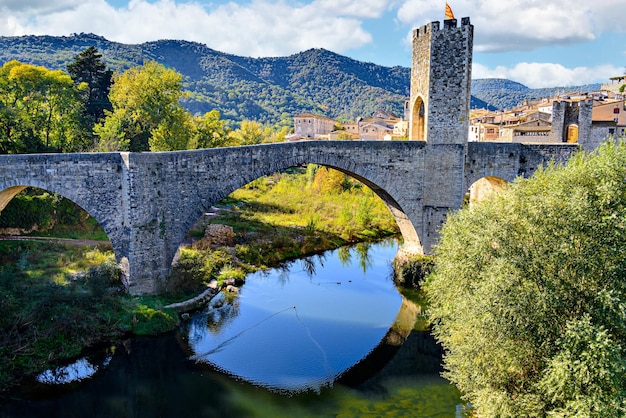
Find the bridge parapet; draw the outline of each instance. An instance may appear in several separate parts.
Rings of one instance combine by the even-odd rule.
[[[551,161],[558,163],[564,163],[574,153],[580,150],[579,144],[533,144],[511,143],[469,142],[468,146],[464,174],[464,191],[467,191],[472,184],[484,177],[496,177],[511,183],[517,177],[529,178],[540,167]]]

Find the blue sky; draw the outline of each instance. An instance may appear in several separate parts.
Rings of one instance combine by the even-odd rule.
[[[0,0],[0,35],[11,36],[31,34],[66,35],[88,31],[122,43],[138,43],[161,39],[181,39],[203,43],[216,50],[246,56],[285,56],[313,48],[321,47],[360,60],[387,66],[410,66],[411,53],[409,39],[413,29],[435,20],[443,20],[446,0],[130,0]],[[610,77],[626,73],[626,0],[448,0],[457,19],[468,15],[475,28],[473,78],[495,77],[508,78],[534,88],[564,86],[606,81]]]

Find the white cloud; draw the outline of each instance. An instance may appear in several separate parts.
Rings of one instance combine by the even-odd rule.
[[[324,14],[342,16],[346,16],[366,18],[379,18],[389,6],[388,1],[384,0],[365,0],[361,1],[349,0],[318,0],[314,2],[314,7],[319,10]]]
[[[173,0],[131,0],[127,7],[115,8],[104,0],[59,0],[55,9],[45,9],[45,0],[0,0],[0,35],[13,36],[27,34],[67,35],[71,33],[92,32],[112,40],[127,43],[137,43],[161,39],[182,39],[204,43],[217,50],[245,56],[268,56],[287,55],[314,47],[320,47],[339,52],[361,47],[372,41],[372,35],[362,28],[362,19],[380,17],[388,6],[387,1],[369,0],[358,2],[354,0],[316,0],[311,3],[295,3],[289,0],[254,0],[250,3],[240,4],[231,2],[215,7],[204,6],[196,1],[184,2]]]
[[[480,29],[475,32],[474,46],[476,52],[488,52],[529,50],[548,45],[566,45],[595,39],[601,33],[608,30],[626,30],[623,20],[624,0],[605,0],[592,2],[585,0],[455,0],[449,2],[457,19],[470,15],[473,24]],[[407,0],[398,10],[398,20],[413,27],[418,27],[432,20],[443,20],[443,2],[434,6],[430,0]]]
[[[565,67],[560,64],[550,63],[531,63],[521,62],[512,67],[499,66],[492,69],[477,63],[473,63],[472,73],[472,77],[476,79],[485,78],[504,78],[516,81],[525,85],[531,88],[570,86],[597,83],[605,83],[610,77],[621,73],[622,69],[609,65],[603,65],[595,67],[578,67],[571,69]]]
[[[0,10],[6,13],[10,11],[14,13],[49,13],[74,7],[81,4],[81,0],[57,0],[53,1],[47,0],[0,0]]]

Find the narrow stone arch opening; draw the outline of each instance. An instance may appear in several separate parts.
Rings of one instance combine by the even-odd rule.
[[[501,178],[493,176],[487,176],[475,181],[469,188],[465,200],[465,204],[472,205],[486,198],[492,194],[500,192],[508,186],[509,182]]]
[[[418,97],[413,105],[413,108],[411,120],[411,140],[426,140],[426,113],[425,104],[422,97],[418,96]]]
[[[571,124],[567,126],[566,138],[566,142],[569,143],[576,143],[578,142],[579,132],[579,128],[577,124]]]

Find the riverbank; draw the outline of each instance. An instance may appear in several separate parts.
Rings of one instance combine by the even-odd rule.
[[[186,300],[203,292],[214,279],[220,286],[226,279],[241,283],[249,272],[274,266],[300,256],[314,254],[350,243],[375,240],[399,233],[394,220],[381,200],[368,188],[338,172],[317,166],[310,166],[258,180],[237,191],[221,204],[223,211],[189,233],[189,245],[181,247],[180,255],[162,295],[153,297],[132,297],[124,292],[110,247],[88,247],[52,242],[18,241],[0,243],[0,318],[0,359],[0,390],[6,389],[23,378],[79,355],[84,348],[108,341],[115,341],[129,334],[144,335],[156,334],[173,329],[178,323],[178,312],[164,308],[170,304]],[[220,241],[206,231],[209,224],[233,228],[226,241]]]

